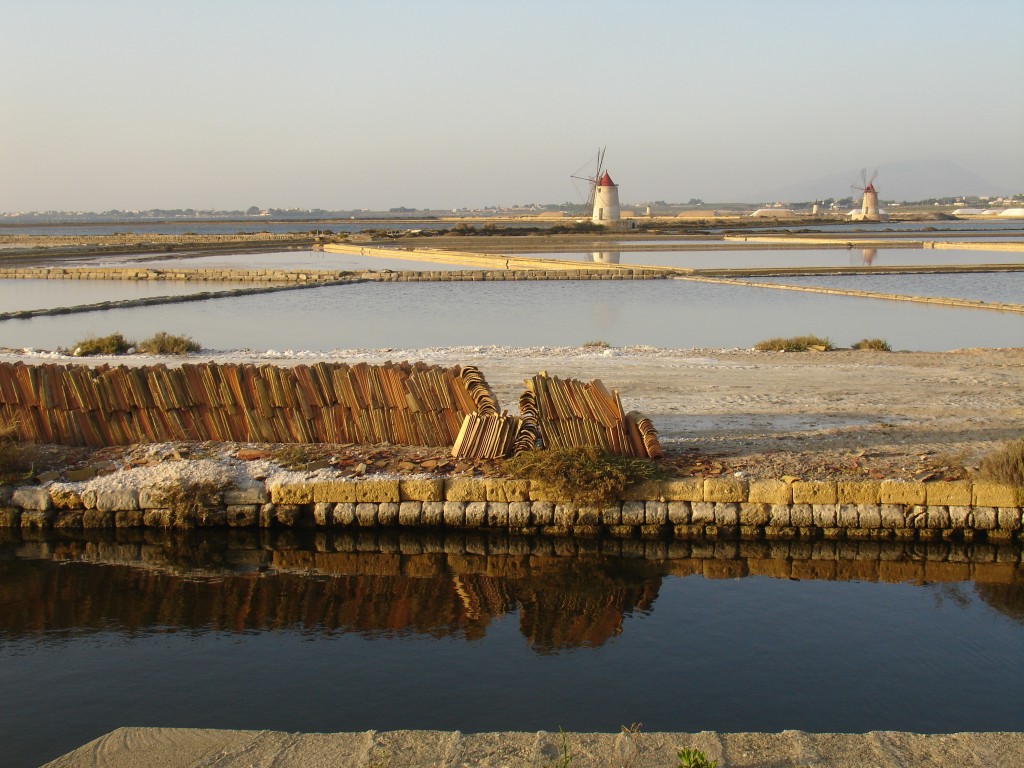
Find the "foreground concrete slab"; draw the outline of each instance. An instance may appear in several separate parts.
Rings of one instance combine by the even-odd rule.
[[[807,733],[795,730],[778,733],[634,733],[604,734],[524,732],[466,734],[440,731],[402,731],[308,734],[262,731],[156,728],[119,728],[47,764],[47,768],[135,768],[139,766],[242,768],[316,768],[325,767],[380,768],[387,766],[446,768],[473,766],[538,768],[571,765],[575,768],[675,768],[679,749],[700,749],[721,768],[768,768],[776,766],[813,766],[817,768],[888,768],[1003,767],[1024,766],[1024,732],[978,732],[926,735],[903,732],[876,731],[863,734]]]

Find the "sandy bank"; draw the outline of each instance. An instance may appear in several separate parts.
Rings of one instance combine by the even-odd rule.
[[[672,733],[566,734],[564,744],[561,734],[508,732],[472,734],[438,731],[374,731],[326,734],[162,728],[119,728],[50,763],[49,768],[119,767],[158,765],[170,768],[202,765],[223,768],[262,766],[402,766],[406,768],[453,766],[543,766],[547,765],[663,767],[677,764],[679,749],[700,749],[721,768],[761,768],[765,766],[812,765],[818,768],[862,768],[866,766],[914,766],[918,768],[1015,766],[1024,763],[1024,734],[1013,732],[938,734],[925,735],[902,732],[879,731],[862,734],[822,734],[788,731],[777,733]]]

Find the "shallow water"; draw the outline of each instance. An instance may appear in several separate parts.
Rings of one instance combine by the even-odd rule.
[[[1019,549],[934,544],[709,542],[629,544],[630,557],[600,555],[616,542],[593,541],[580,553],[572,542],[501,537],[379,534],[302,536],[242,533],[181,536],[124,532],[113,536],[60,536],[31,540],[5,533],[0,552],[0,764],[34,766],[121,725],[330,731],[376,729],[542,730],[617,731],[620,725],[642,721],[645,731],[754,730],[862,731],[884,729],[931,732],[1024,729],[1024,602]]]
[[[802,276],[751,279],[757,282],[769,282],[794,285],[803,285],[918,296],[931,296],[970,299],[979,301],[1024,304],[1024,272],[1009,272],[1005,273],[975,273],[943,274]]]
[[[717,347],[750,347],[764,338],[812,333],[829,337],[840,347],[871,336],[886,339],[896,349],[935,351],[972,347],[1003,347],[1024,345],[1024,316],[987,311],[674,280],[622,281],[552,281],[361,284],[313,288],[236,298],[0,322],[0,347],[54,349],[85,337],[120,332],[141,338],[160,331],[190,335],[209,349],[300,350],[326,351],[351,348],[415,348],[464,345],[573,346],[600,339],[614,346],[647,345],[670,348]]]

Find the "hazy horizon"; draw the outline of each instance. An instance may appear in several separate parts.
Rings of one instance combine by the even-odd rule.
[[[398,2],[321,4],[183,0],[175,5],[106,0],[83,4],[62,0],[9,0],[2,29],[4,147],[0,152],[0,211],[41,210],[316,208],[328,210],[480,207],[575,200],[578,192],[568,177],[607,145],[607,166],[627,201],[759,201],[764,193],[843,176],[849,169],[915,163],[955,166],[993,186],[984,195],[1024,190],[1024,45],[1024,3],[1008,0],[835,4],[787,0],[722,4],[649,2],[634,8],[611,2],[481,4],[448,0],[427,4]]]

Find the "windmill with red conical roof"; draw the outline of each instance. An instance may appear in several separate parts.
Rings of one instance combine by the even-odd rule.
[[[871,221],[881,221],[878,205],[878,195],[873,183],[879,173],[876,169],[868,180],[866,169],[862,169],[859,186],[855,184],[851,185],[851,190],[862,193],[862,206],[859,213],[855,211],[851,216],[852,220]]]
[[[595,175],[585,177],[573,174],[572,178],[588,182],[590,189],[587,205],[592,211],[592,223],[607,226],[618,226],[621,219],[621,213],[618,192],[618,187],[612,180],[608,172],[603,167],[605,149],[601,148],[597,154]]]

